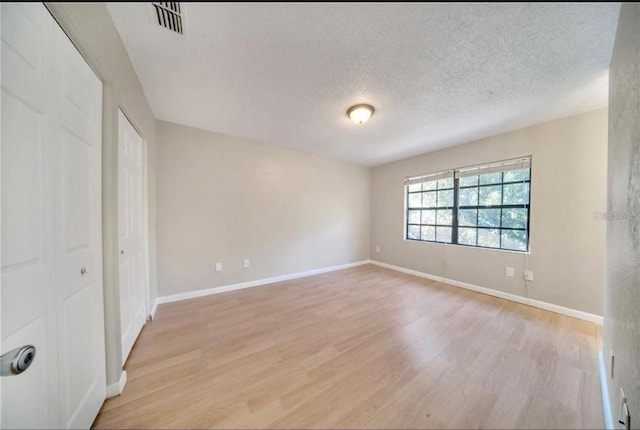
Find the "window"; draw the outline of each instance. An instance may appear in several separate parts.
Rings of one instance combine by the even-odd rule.
[[[530,188],[530,157],[521,159],[464,168],[433,174],[405,179],[406,197],[406,224],[405,239],[410,240],[447,243],[469,246],[520,251],[527,251],[529,238]]]

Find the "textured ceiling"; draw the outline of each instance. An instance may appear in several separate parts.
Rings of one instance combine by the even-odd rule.
[[[607,105],[608,71],[620,4],[365,4],[239,4],[182,3],[185,13],[185,33],[182,37],[152,23],[147,3],[115,3],[107,5],[156,117],[160,119],[311,152],[366,165],[377,165]],[[368,123],[360,127],[351,122],[345,112],[353,104],[365,102],[375,106],[376,112]]]

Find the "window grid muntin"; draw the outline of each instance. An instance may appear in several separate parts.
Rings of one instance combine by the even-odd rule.
[[[405,238],[409,240],[443,243],[452,243],[452,241],[437,241],[437,235],[438,227],[443,228],[451,228],[451,238],[454,232],[453,222],[455,210],[455,186],[456,182],[452,174],[452,187],[440,187],[440,182],[448,180],[442,179],[424,182],[421,186],[419,191],[409,191],[410,186],[406,186],[407,192],[407,200]],[[410,195],[415,194],[421,194],[421,204],[424,204],[424,195],[428,193],[435,193],[436,197],[436,205],[431,207],[424,206],[416,207],[409,207]],[[452,210],[451,220],[451,224],[440,224],[437,216],[439,210]],[[440,206],[440,198],[439,191],[452,191],[453,194],[452,205],[446,205]],[[435,219],[435,223],[422,223],[422,211],[434,211]],[[434,240],[422,239],[423,227],[433,227],[434,231]],[[410,223],[410,211],[420,211],[420,224]],[[420,230],[419,239],[409,238],[409,231],[410,227],[416,227]],[[428,188],[425,184],[435,182],[435,188]]]
[[[455,178],[453,182],[454,198],[452,206],[425,208],[427,207],[413,208],[409,209],[409,194],[424,193],[425,185],[421,185],[421,191],[409,192],[409,186],[406,186],[407,194],[407,206],[405,236],[406,240],[442,243],[448,243],[462,246],[513,251],[518,252],[529,252],[529,236],[531,189],[531,167],[528,167],[527,179],[503,182],[505,171],[500,172],[501,182],[480,184],[480,174],[474,185],[460,186],[460,178]],[[437,224],[438,220],[436,216],[436,224],[409,224],[409,210],[420,210],[420,219],[422,223],[422,210],[438,210],[441,209],[452,209],[452,225]],[[512,184],[528,184],[527,194],[528,198],[526,203],[520,204],[504,204],[504,186]],[[512,227],[503,227],[503,209],[527,209],[526,227],[522,228]],[[435,227],[451,227],[451,242],[438,241],[436,235],[434,240],[422,239],[422,230],[424,226]],[[524,243],[524,249],[516,249],[503,247],[503,231],[516,231],[525,232]],[[480,189],[484,187],[493,187],[500,186],[500,205],[480,205]],[[499,219],[500,225],[496,227],[484,226],[478,226],[480,209],[500,209]],[[498,230],[499,246],[495,247],[478,245],[479,230]],[[478,205],[473,206],[459,206],[459,197],[461,189],[477,188],[476,196]],[[476,209],[476,226],[459,226],[459,210]],[[459,243],[459,228],[475,229],[475,245]],[[409,238],[409,226],[419,227],[420,231],[420,239]],[[437,188],[429,191],[436,192],[441,190]]]

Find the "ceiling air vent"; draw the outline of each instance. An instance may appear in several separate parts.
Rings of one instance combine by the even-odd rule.
[[[181,3],[177,2],[152,2],[159,25],[180,34],[183,34]]]

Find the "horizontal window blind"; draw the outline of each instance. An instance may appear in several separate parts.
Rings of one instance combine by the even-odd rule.
[[[453,178],[454,174],[453,169],[448,171],[442,172],[425,175],[420,176],[408,177],[404,180],[405,185],[410,185],[422,183],[432,181]]]
[[[456,178],[461,178],[485,174],[502,172],[506,171],[526,169],[530,168],[531,163],[529,157],[523,158],[488,164],[468,167],[455,170]]]
[[[516,170],[527,169],[531,167],[531,157],[520,158],[473,166],[418,176],[406,177],[404,181],[405,185],[410,185],[432,181],[450,178],[455,175],[455,178],[461,178],[485,174]]]

